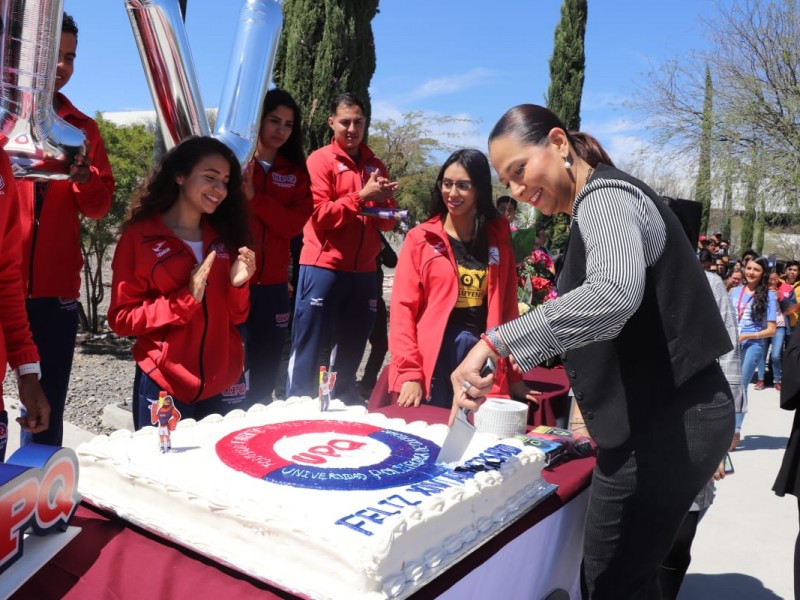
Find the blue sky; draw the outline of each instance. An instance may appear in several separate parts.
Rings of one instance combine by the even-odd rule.
[[[374,118],[396,118],[409,111],[464,117],[481,122],[459,140],[460,144],[484,149],[487,133],[506,109],[523,102],[542,103],[548,86],[554,29],[560,17],[561,0],[384,0],[373,23],[378,64],[370,86]],[[676,55],[703,48],[705,43],[698,18],[716,13],[713,0],[672,0],[668,2],[621,0],[591,0],[586,39],[586,76],[582,109],[582,129],[596,135],[615,159],[634,154],[647,133],[622,106],[636,84],[649,69]],[[80,30],[75,76],[63,91],[86,113],[153,109],[123,0],[64,0],[64,9],[75,17]],[[186,26],[205,107],[217,107],[241,5],[235,0],[189,0]]]

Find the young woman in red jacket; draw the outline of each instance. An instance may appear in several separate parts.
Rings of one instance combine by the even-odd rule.
[[[248,282],[256,270],[255,253],[246,246],[249,239],[248,213],[242,190],[242,177],[238,161],[226,145],[211,137],[188,138],[164,155],[149,181],[134,200],[113,258],[112,294],[108,316],[109,327],[121,336],[136,336],[133,352],[137,364],[133,397],[134,427],[140,428],[151,423],[150,405],[157,401],[160,389],[170,393],[182,417],[201,418],[244,406],[243,345],[236,326],[246,320],[249,302]]]
[[[454,401],[450,375],[485,330],[518,317],[515,263],[508,222],[498,214],[492,200],[491,174],[487,157],[478,150],[464,149],[455,152],[444,163],[438,175],[432,197],[431,218],[409,232],[402,246],[393,286],[390,313],[389,342],[391,357],[389,376],[389,392],[396,393],[399,406],[418,406],[423,401],[448,409]],[[506,378],[506,365],[501,361],[496,379],[495,393],[508,393],[510,382],[512,394],[518,397],[536,400],[519,376],[509,369]]]
[[[290,240],[302,231],[313,210],[313,202],[305,160],[300,109],[290,94],[280,89],[272,89],[266,95],[263,106],[260,130],[255,157],[244,171],[244,193],[250,204],[252,212],[251,224],[257,261],[256,272],[250,283],[250,311],[243,333],[245,341],[246,367],[249,374],[248,402],[270,403],[275,386],[283,347],[289,325],[289,280]]]

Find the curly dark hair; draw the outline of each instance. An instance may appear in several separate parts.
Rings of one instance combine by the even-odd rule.
[[[177,175],[189,175],[199,161],[208,156],[220,155],[230,163],[230,173],[227,185],[227,196],[212,214],[204,215],[207,221],[219,235],[223,243],[233,252],[250,243],[251,239],[249,227],[249,209],[241,189],[242,180],[241,167],[234,153],[223,143],[213,137],[190,137],[165,153],[148,179],[140,188],[132,202],[123,229],[133,223],[145,220],[168,210],[179,197],[180,187],[176,181]]]
[[[486,155],[479,150],[471,149],[461,149],[452,153],[444,162],[438,174],[432,192],[429,217],[440,216],[444,219],[448,212],[440,187],[446,169],[451,165],[456,163],[463,167],[467,172],[476,192],[475,230],[476,234],[472,246],[475,258],[483,262],[488,261],[488,236],[486,224],[489,220],[499,217],[493,202],[493,198],[490,167]]]
[[[762,275],[760,280],[753,295],[753,302],[751,312],[751,317],[752,321],[757,323],[761,322],[765,319],[766,315],[769,298],[769,287],[768,283],[770,270],[768,260],[763,257],[753,258],[750,262],[754,262],[760,266],[762,270]]]
[[[64,11],[62,19],[62,33],[74,34],[77,39],[78,33],[78,28],[76,23],[73,17]]]

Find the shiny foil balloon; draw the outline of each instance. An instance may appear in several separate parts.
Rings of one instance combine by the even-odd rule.
[[[137,43],[167,149],[191,135],[210,135],[210,130],[202,101],[178,0],[124,0]],[[246,164],[255,152],[261,107],[271,75],[282,25],[281,1],[277,0],[245,0],[240,13],[239,24],[220,104],[214,136],[230,147],[242,164]]]
[[[178,0],[125,0],[125,4],[153,100],[159,125],[168,150],[187,137],[194,135],[211,135],[210,126],[204,109]]]
[[[77,154],[84,154],[86,141],[84,133],[67,123],[56,115],[53,105],[53,98],[63,11],[63,0],[7,0],[2,8],[5,30],[2,47],[4,53],[2,58],[4,81],[3,91],[0,97],[0,129],[8,139],[5,149],[11,161],[15,176],[40,179],[65,179],[69,177],[69,169]]]
[[[263,100],[266,95],[277,51],[283,20],[280,2],[273,0],[246,0],[241,9],[238,29],[222,93],[214,135],[232,149],[242,165],[247,164],[255,152]]]

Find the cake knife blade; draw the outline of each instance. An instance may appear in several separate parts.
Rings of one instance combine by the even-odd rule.
[[[454,422],[449,431],[442,445],[436,460],[436,464],[460,462],[475,433],[476,429],[474,425],[468,419],[469,415],[472,411],[462,407],[458,409]],[[493,373],[497,367],[494,362],[489,356],[480,373],[482,377],[486,377],[489,373]]]
[[[459,408],[454,421],[442,445],[435,463],[453,463],[460,462],[476,430],[474,425],[468,421],[468,416],[471,411],[464,408]]]

